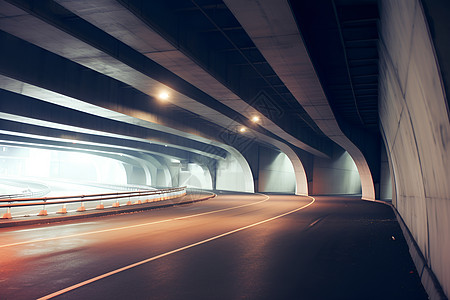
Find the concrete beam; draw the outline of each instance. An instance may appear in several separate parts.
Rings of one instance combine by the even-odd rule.
[[[227,111],[236,116],[236,111],[228,106],[215,100],[211,97],[194,97],[195,100],[186,95],[186,82],[178,80],[171,72],[166,72],[158,65],[149,59],[143,60],[139,53],[117,40],[112,40],[110,36],[101,33],[96,27],[92,26],[88,29],[84,23],[74,22],[67,24],[60,19],[54,17],[47,9],[44,2],[31,6],[25,1],[12,1],[18,8],[1,0],[0,7],[6,14],[4,18],[0,18],[0,28],[35,45],[130,85],[140,91],[153,97],[162,89],[168,90],[171,95],[172,103],[194,113],[203,116],[209,120],[226,128],[242,126],[241,118],[232,118],[223,112]],[[299,140],[287,136],[285,137],[297,146],[318,155],[326,155],[321,152],[307,146]],[[120,21],[122,13],[125,20],[130,21],[130,17],[135,17],[124,10],[110,20],[106,18],[108,22]],[[252,108],[245,104],[245,106],[233,107],[241,112],[247,111],[252,112]],[[150,39],[146,38],[146,42],[156,40],[159,48],[161,47],[161,39]],[[117,6],[110,9],[104,9],[107,12],[117,13]],[[208,98],[208,105],[203,104],[200,98]],[[114,5],[112,1],[103,1],[103,5]],[[283,131],[278,128],[277,134],[284,135]],[[130,38],[134,38],[135,34],[129,34]],[[41,21],[45,19],[52,24]],[[136,23],[139,19],[135,19],[132,24]],[[122,32],[121,36],[130,32]],[[210,103],[213,103],[213,108],[209,107]],[[102,43],[98,42],[101,35]],[[210,75],[208,80],[214,80]],[[102,18],[101,22],[105,22],[105,18]],[[141,25],[141,30],[144,24],[140,21]],[[226,100],[233,99],[226,96]],[[278,137],[275,133],[272,137]],[[49,35],[53,39],[48,39]],[[62,43],[66,47],[61,47]],[[159,81],[155,80],[155,75]],[[35,17],[37,14],[40,18]],[[172,85],[171,89],[168,85]]]
[[[361,178],[362,190],[362,199],[375,199],[375,189],[370,168],[362,152],[341,130],[335,118],[332,110],[328,102],[302,40],[295,21],[287,1],[272,0],[263,2],[254,0],[247,1],[231,0],[223,1],[241,24],[265,58],[283,82],[323,132],[331,139],[347,151],[355,162]]]
[[[259,125],[275,135],[304,150],[320,156],[325,154],[321,151],[307,144],[283,130],[276,124],[242,99],[210,74],[195,61],[182,52],[179,48],[156,32],[149,25],[147,11],[137,11],[133,3],[127,3],[128,7],[124,6],[117,1],[113,0],[87,1],[76,1],[56,0],[60,4],[85,20],[108,33],[116,38],[185,80],[231,109],[237,111],[249,120],[254,116],[260,116]],[[219,112],[203,110],[200,115],[217,122]],[[191,103],[184,100],[181,104],[184,109],[193,111]]]
[[[0,90],[0,103],[2,107],[0,114],[1,119],[13,121],[30,125],[35,125],[41,128],[50,128],[64,130],[64,131],[82,134],[87,134],[91,136],[88,141],[95,141],[95,136],[117,138],[127,141],[132,141],[147,144],[155,149],[164,150],[164,145],[170,145],[170,147],[207,156],[216,159],[224,158],[226,155],[226,150],[213,145],[200,142],[190,139],[143,127],[128,123],[120,122],[71,109],[61,106],[38,100],[2,90]],[[72,135],[76,138],[76,134]],[[80,134],[80,142],[82,138]]]

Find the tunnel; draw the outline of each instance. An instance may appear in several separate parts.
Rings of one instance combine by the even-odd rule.
[[[273,299],[286,280],[286,288],[279,299],[294,299],[305,290],[310,299],[413,299],[448,299],[450,288],[450,119],[449,99],[450,43],[449,1],[442,0],[184,0],[162,1],[119,0],[90,1],[54,0],[1,0],[0,5],[0,189],[0,229],[5,231],[0,250],[24,263],[29,254],[45,251],[64,262],[69,251],[82,255],[96,251],[88,233],[67,232],[65,236],[77,239],[79,246],[61,244],[50,225],[80,228],[100,225],[88,232],[109,234],[138,227],[136,235],[123,234],[124,241],[143,243],[136,252],[108,239],[102,246],[122,254],[131,251],[124,267],[108,265],[114,258],[107,256],[99,274],[92,275],[92,292],[87,278],[80,279],[80,290],[69,276],[67,282],[43,287],[13,294],[22,277],[7,261],[0,282],[8,282],[7,290],[0,289],[0,299],[52,298],[64,294],[94,299],[126,297],[122,292],[99,294],[103,278],[118,280],[129,270],[152,263],[162,277],[147,271],[148,281],[171,282],[171,287],[153,291],[156,298],[185,299],[211,299],[220,289],[222,299]],[[385,257],[364,260],[375,272],[366,283],[356,261],[365,255],[380,255],[386,250]],[[144,298],[154,289],[135,281],[136,287],[127,289],[131,298]],[[200,257],[210,258],[224,251],[215,271],[201,263]],[[390,273],[385,289],[372,290],[371,281]],[[302,266],[316,266],[332,275],[322,278],[319,271],[308,277]],[[26,242],[20,225],[44,234]],[[328,288],[314,292],[308,288],[329,279]],[[216,274],[222,274],[230,288],[212,282]],[[188,289],[204,281],[217,288]],[[348,297],[330,291],[339,286],[348,292]],[[41,266],[46,263],[30,258],[27,262]],[[367,247],[347,254],[350,247]],[[355,280],[353,291],[344,281]],[[153,255],[144,259],[144,247]],[[174,256],[166,266],[159,262]],[[143,231],[145,226],[155,226],[155,230]],[[82,274],[76,269],[63,274]],[[203,268],[193,275],[194,265]],[[26,278],[40,279],[34,272]],[[346,263],[348,271],[338,271]],[[48,243],[47,248],[33,243]],[[412,285],[418,292],[403,287]]]

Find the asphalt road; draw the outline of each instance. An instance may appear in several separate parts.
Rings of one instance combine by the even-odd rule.
[[[407,247],[393,213],[388,206],[349,198],[316,197],[316,201],[309,197],[269,195],[220,195],[213,199],[193,204],[137,213],[95,218],[82,221],[57,223],[52,225],[0,229],[0,299],[123,299],[427,299],[409,255]]]

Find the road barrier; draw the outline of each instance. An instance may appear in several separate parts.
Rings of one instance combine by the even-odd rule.
[[[178,187],[176,188],[169,188],[153,190],[143,190],[123,192],[83,195],[70,196],[50,197],[27,198],[5,199],[0,199],[0,208],[7,208],[7,212],[2,215],[1,219],[12,219],[11,209],[15,207],[38,206],[42,206],[42,210],[39,211],[38,216],[48,216],[46,205],[53,205],[62,204],[62,207],[55,213],[62,214],[66,214],[67,210],[66,205],[79,202],[81,206],[75,211],[80,212],[86,211],[85,202],[99,201],[95,209],[106,209],[102,201],[112,200],[116,200],[112,205],[113,209],[125,205],[135,205],[171,199],[186,195],[186,187]],[[126,204],[120,204],[120,199],[128,200]],[[131,199],[135,200],[134,204]]]

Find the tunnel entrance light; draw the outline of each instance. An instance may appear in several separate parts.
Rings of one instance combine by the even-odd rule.
[[[169,98],[169,94],[167,92],[163,91],[164,92],[160,92],[158,96],[159,99],[162,100],[167,100]]]

